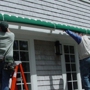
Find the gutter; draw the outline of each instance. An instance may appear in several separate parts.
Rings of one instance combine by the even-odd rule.
[[[66,25],[62,24],[58,24],[50,22],[43,21],[39,20],[31,19],[27,18],[19,17],[12,15],[4,14],[0,14],[0,20],[3,21],[4,20],[10,22],[20,23],[25,24],[34,25],[46,27],[51,28],[60,29],[65,30],[69,29],[69,30],[82,33],[89,34],[90,34],[90,29],[79,28],[77,27]]]

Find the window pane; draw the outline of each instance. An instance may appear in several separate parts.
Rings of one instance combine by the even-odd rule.
[[[20,52],[20,60],[23,61],[29,61],[29,59],[28,52]]]
[[[70,53],[74,54],[74,47],[72,46],[68,47],[70,48]]]
[[[76,71],[76,65],[75,64],[71,64],[72,71]]]
[[[28,50],[28,45],[27,41],[19,41],[20,46],[20,50]]]
[[[66,64],[66,69],[67,73],[69,71],[71,71],[70,64]]]
[[[73,90],[72,83],[73,82],[68,82],[68,90]]]
[[[74,89],[78,89],[77,82],[73,82]]]
[[[73,80],[77,80],[77,78],[76,73],[72,73]]]
[[[13,57],[15,61],[19,61],[19,52],[18,51],[14,51],[14,53]]]
[[[30,77],[30,73],[25,73],[26,81],[27,82],[31,82]]]
[[[64,46],[64,51],[65,53],[69,53],[69,47],[65,45]]]
[[[20,73],[18,73],[17,76],[17,83],[21,83],[22,78]]]
[[[29,89],[30,90],[31,90],[31,84],[27,84],[27,85]],[[26,90],[24,84],[23,86],[23,90]],[[21,90],[21,89],[20,88],[20,90]]]
[[[18,50],[18,41],[16,39],[14,42],[14,50]]]
[[[70,58],[71,62],[75,62],[75,55],[70,55]]]
[[[17,89],[19,90],[23,90],[21,88],[21,85],[17,85]]]
[[[26,62],[22,62],[22,65],[25,72],[30,72],[29,61],[28,63]]]
[[[73,80],[71,78],[71,73],[67,73],[67,81]]]
[[[30,90],[31,90],[31,84],[27,84],[29,89]]]
[[[65,55],[65,62],[70,62],[70,60],[69,55]]]

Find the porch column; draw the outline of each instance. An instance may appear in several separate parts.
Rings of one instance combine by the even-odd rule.
[[[76,48],[77,44],[75,47],[75,49],[76,61],[76,67],[77,73],[77,77],[78,83],[77,81],[78,85],[78,90],[82,90],[81,78],[80,75],[79,64],[78,51],[77,46]]]
[[[30,56],[29,54],[30,58],[30,64],[31,78],[31,86],[32,90],[38,90],[37,83],[37,78],[36,67],[35,54],[34,43],[34,39],[32,37],[30,40],[30,48],[29,46]]]

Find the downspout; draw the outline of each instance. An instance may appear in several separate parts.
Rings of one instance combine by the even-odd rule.
[[[7,14],[0,14],[0,18],[1,22],[3,20],[10,22],[20,23],[25,24],[34,25],[46,27],[50,28],[54,28],[58,29],[67,30],[68,29],[72,31],[79,32],[87,34],[90,34],[90,30],[88,29],[80,28],[72,26],[62,24],[58,24],[44,21],[32,19],[20,17],[15,16],[11,15],[11,16]]]

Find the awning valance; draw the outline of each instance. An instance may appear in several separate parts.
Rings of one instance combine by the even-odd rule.
[[[35,25],[40,26],[51,28],[60,29],[67,30],[68,29],[72,31],[84,33],[86,34],[90,34],[90,30],[88,29],[81,28],[67,25],[54,23],[40,20],[31,19],[27,18],[19,17],[12,15],[4,14],[0,14],[0,18],[1,22],[3,20],[10,22],[20,23],[25,24]]]

